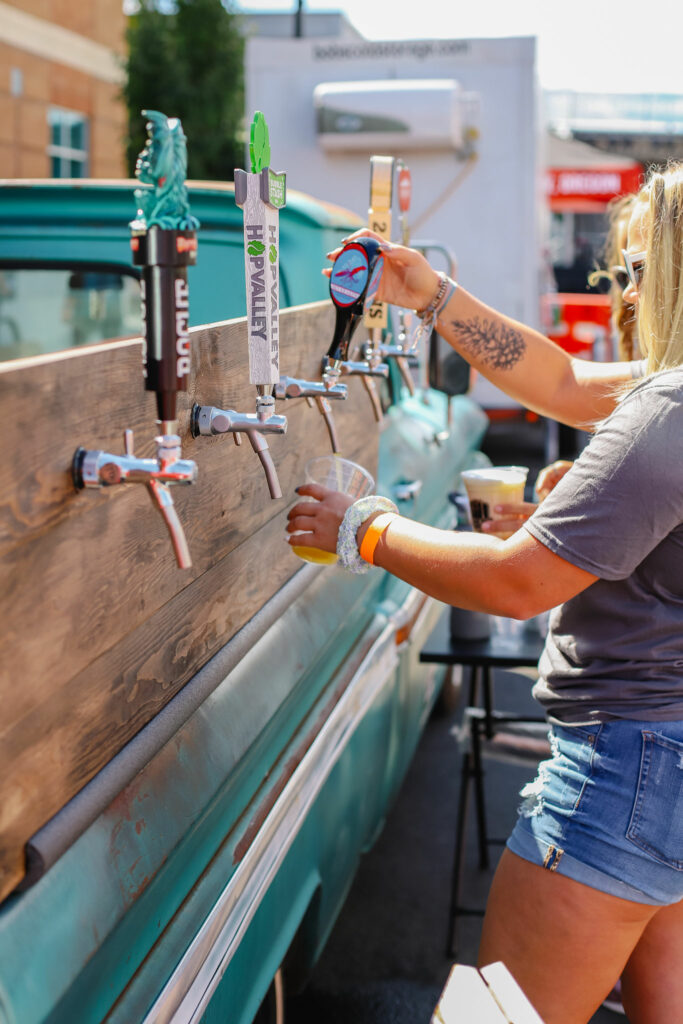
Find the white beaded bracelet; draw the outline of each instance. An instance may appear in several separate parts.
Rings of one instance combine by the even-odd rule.
[[[358,549],[356,534],[359,527],[368,518],[378,512],[385,512],[389,511],[398,513],[398,508],[390,499],[377,495],[369,495],[354,502],[347,510],[338,531],[337,548],[338,564],[356,574],[363,574],[371,568],[370,564],[361,559]]]

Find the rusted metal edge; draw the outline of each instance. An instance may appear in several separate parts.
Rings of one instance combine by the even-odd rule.
[[[55,815],[26,842],[26,874],[15,891],[22,891],[35,884],[76,840],[86,830],[200,706],[282,614],[308,587],[323,568],[311,564],[302,567],[242,628],[220,651],[211,658],[164,708],[88,783]]]
[[[358,726],[379,694],[395,673],[398,660],[395,642],[395,624],[379,614],[371,626],[373,641],[351,678],[346,671],[335,690],[342,691],[333,709],[306,751],[247,847],[235,871],[144,1019],[143,1024],[199,1024],[211,999],[278,870],[288,853],[309,811]]]

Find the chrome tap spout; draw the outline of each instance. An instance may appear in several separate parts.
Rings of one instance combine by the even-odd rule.
[[[371,402],[375,418],[378,423],[382,423],[383,415],[381,403],[373,378],[377,377],[385,379],[389,376],[389,366],[385,363],[379,363],[373,364],[367,360],[358,361],[330,359],[327,355],[322,362],[323,380],[328,388],[333,387],[340,375],[355,376],[360,376],[367,391]]]
[[[348,397],[348,390],[345,384],[322,381],[310,381],[286,376],[280,378],[279,382],[274,385],[273,394],[276,399],[305,398],[316,398],[320,395],[330,399],[343,400]]]
[[[133,450],[133,431],[126,430],[124,436],[125,454],[119,455],[99,450],[77,449],[73,462],[73,479],[77,489],[98,488],[128,483],[140,483],[146,485],[153,501],[161,513],[170,536],[178,566],[182,568],[190,568],[192,563],[185,535],[174,505],[170,487],[177,485],[188,485],[194,483],[197,477],[197,468],[195,462],[181,458],[180,438],[176,435],[162,435],[155,438],[157,449],[157,459],[135,457]]]
[[[271,498],[275,499],[283,496],[265,434],[285,434],[287,427],[287,417],[273,414],[262,418],[258,410],[256,414],[240,413],[230,409],[224,410],[214,407],[195,404],[192,409],[190,421],[191,432],[194,437],[224,434],[232,434],[236,443],[241,443],[241,433],[246,434],[254,451],[258,456],[264,470]],[[270,396],[258,396],[257,407],[261,398]],[[268,407],[268,403],[264,403],[264,407]]]
[[[338,454],[340,450],[338,436],[330,404],[328,399],[345,400],[349,394],[346,384],[336,383],[332,380],[310,381],[289,377],[281,377],[280,381],[273,386],[273,395],[277,399],[305,398],[310,406],[316,406],[323,418],[328,432],[333,453]]]
[[[351,360],[341,361],[340,371],[343,376],[352,376],[359,375],[365,377],[377,377],[385,379],[389,376],[389,368],[387,364],[380,362],[373,365],[367,360],[353,361]]]
[[[408,358],[408,352],[399,344],[395,345],[383,344],[378,349],[378,356],[383,359],[394,358],[402,378],[411,396],[415,394],[415,385],[410,370],[410,366]]]

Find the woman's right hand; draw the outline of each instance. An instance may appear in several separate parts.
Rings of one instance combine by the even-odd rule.
[[[495,535],[516,532],[535,511],[538,506],[535,502],[519,502],[496,505],[493,510],[500,518],[483,521],[481,531]],[[562,460],[557,461],[543,468],[538,474],[535,485],[535,490],[539,498],[539,502],[543,501],[573,465],[572,461]]]
[[[563,460],[558,460],[539,471],[535,485],[535,490],[541,502],[554,488],[573,465],[573,461]]]
[[[410,309],[423,309],[430,304],[437,292],[440,284],[440,277],[431,267],[423,255],[413,249],[385,241],[381,236],[367,229],[362,229],[343,240],[345,245],[361,237],[371,237],[380,242],[384,259],[384,267],[377,294],[378,301],[387,302]],[[344,246],[340,247],[327,254],[328,259],[334,262]],[[331,267],[322,271],[328,278],[331,274]]]

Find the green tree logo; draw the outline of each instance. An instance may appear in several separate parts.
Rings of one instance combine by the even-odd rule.
[[[252,173],[259,173],[270,164],[270,156],[269,132],[265,118],[261,111],[256,111],[250,129],[250,143],[249,147]]]
[[[250,256],[258,256],[263,254],[265,250],[265,244],[257,240],[254,240],[248,243],[247,250]]]
[[[278,254],[277,253],[277,249],[275,245],[271,244],[269,251],[269,259],[272,264],[276,263]]]

